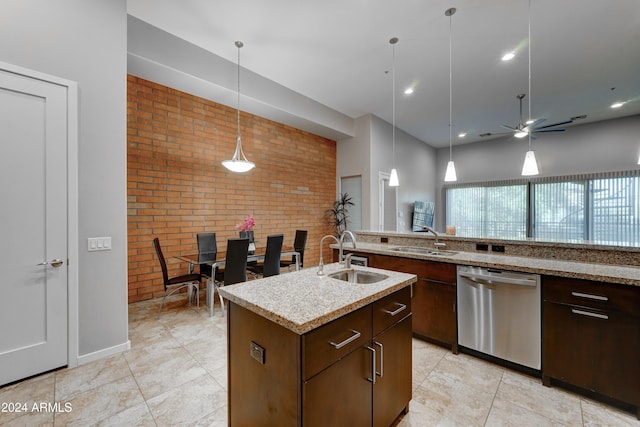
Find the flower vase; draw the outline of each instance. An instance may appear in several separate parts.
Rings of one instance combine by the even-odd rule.
[[[249,254],[255,254],[255,250],[254,231],[252,230],[248,231],[241,231],[239,232],[240,238],[248,238],[249,240],[249,246],[248,250]]]

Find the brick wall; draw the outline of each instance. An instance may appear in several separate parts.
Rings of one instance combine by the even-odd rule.
[[[256,168],[247,174],[230,174],[220,162],[231,157],[235,147],[237,123],[237,110],[130,75],[128,79],[128,272],[130,303],[163,295],[161,272],[152,244],[153,237],[159,237],[171,274],[186,272],[185,264],[169,259],[174,255],[196,252],[196,234],[203,231],[216,232],[219,251],[225,249],[227,238],[239,236],[234,226],[250,213],[256,218],[255,237],[259,244],[266,244],[266,235],[283,232],[286,244],[292,245],[296,228],[309,230],[304,266],[317,265],[319,254],[319,239],[330,231],[324,219],[324,211],[332,206],[336,191],[336,142],[278,123],[242,112],[240,121],[243,147],[248,159],[256,163]],[[331,261],[330,251],[325,251],[325,262]]]

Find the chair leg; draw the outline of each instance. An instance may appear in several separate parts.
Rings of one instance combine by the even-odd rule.
[[[160,319],[160,315],[165,302],[166,296],[167,296],[165,291],[165,295],[163,297],[161,305],[158,311],[157,317],[158,321]]]

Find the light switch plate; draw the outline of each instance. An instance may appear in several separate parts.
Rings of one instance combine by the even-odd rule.
[[[88,251],[106,251],[111,250],[111,237],[96,237],[92,238],[88,238]]]

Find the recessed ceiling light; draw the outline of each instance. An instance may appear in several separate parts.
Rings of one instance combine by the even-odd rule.
[[[466,137],[467,134],[465,133],[461,133],[457,136],[460,138],[462,138]]]
[[[618,108],[622,107],[625,103],[626,102],[617,102],[613,104],[612,103],[611,108]]]
[[[413,93],[414,91],[414,89],[412,88],[408,88],[403,92],[408,95]]]
[[[515,53],[514,52],[510,52],[506,54],[502,57],[503,62],[504,61],[507,61],[513,59],[515,57]]]

